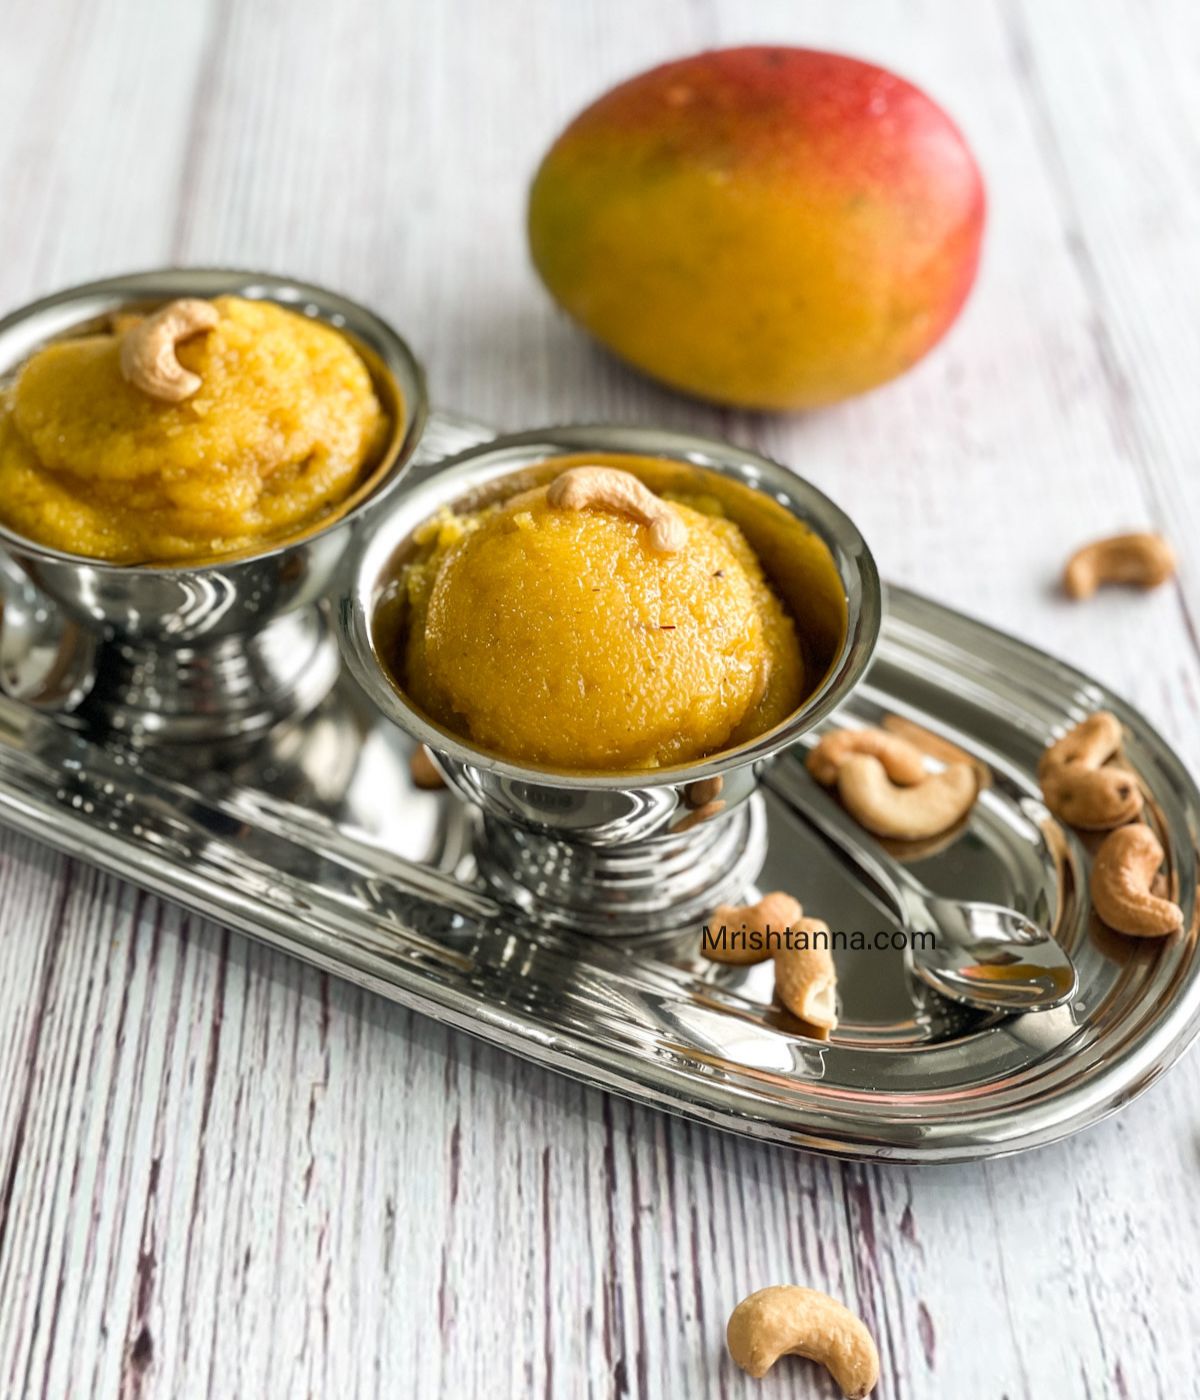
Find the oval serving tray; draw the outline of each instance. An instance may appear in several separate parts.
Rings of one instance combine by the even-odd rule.
[[[1053,1141],[1100,1119],[1141,1091],[1180,1055],[1200,1029],[1196,881],[1200,794],[1177,758],[1139,714],[1089,678],[1026,645],[903,589],[891,589],[882,641],[867,678],[839,719],[868,724],[894,714],[949,738],[988,764],[992,777],[964,833],[911,866],[934,891],[1008,901],[1051,926],[1076,960],[1081,985],[1074,1003],[1054,1012],[999,1019],[949,1006],[911,979],[898,950],[838,952],[842,1023],[828,1042],[811,1038],[771,1001],[770,967],[718,967],[697,958],[699,936],[653,944],[527,930],[473,882],[470,819],[450,795],[415,792],[409,783],[407,740],[373,713],[347,677],[309,719],[221,755],[206,751],[204,770],[93,742],[26,704],[0,697],[0,820],[351,981],[584,1081],[723,1128],[836,1155],[914,1162],[990,1157]],[[1114,709],[1128,728],[1127,756],[1146,789],[1188,932],[1142,943],[1110,933],[1089,916],[1086,897],[1087,848],[1042,807],[1032,770],[1047,739],[1098,706]],[[871,880],[826,846],[794,809],[808,782],[799,750],[777,758],[765,777],[769,851],[761,886],[788,888],[835,929],[875,933],[903,928],[886,878]],[[475,425],[443,418],[430,425],[419,470],[487,433]],[[45,636],[28,633],[29,659],[16,655],[25,633],[9,631],[3,647],[9,675],[46,648]]]

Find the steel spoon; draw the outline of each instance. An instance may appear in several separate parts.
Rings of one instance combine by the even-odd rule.
[[[764,780],[805,822],[842,853],[895,904],[907,930],[935,930],[934,947],[909,947],[906,955],[913,972],[943,997],[980,1009],[1009,1013],[1053,1010],[1072,999],[1079,979],[1070,957],[1046,930],[1016,910],[989,902],[962,900],[936,895],[899,862],[890,857],[798,763],[786,759],[770,767]]]

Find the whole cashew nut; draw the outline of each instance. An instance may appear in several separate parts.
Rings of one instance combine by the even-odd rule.
[[[719,929],[723,924],[727,931],[740,932],[744,927],[747,937],[735,945],[728,937],[723,942],[707,939],[702,940],[701,952],[708,960],[725,964],[748,965],[763,962],[771,956],[772,950],[765,945],[768,928],[780,934],[798,925],[802,914],[802,906],[793,896],[781,891],[775,891],[765,895],[754,904],[743,906],[719,905],[710,916],[709,927]]]
[[[1144,798],[1134,775],[1125,769],[1107,763],[1119,752],[1123,733],[1120,721],[1109,711],[1099,711],[1084,719],[1046,748],[1038,764],[1038,775],[1046,804],[1061,821],[1083,830],[1107,830],[1121,825],[1140,815]]]
[[[1093,860],[1090,888],[1094,908],[1105,924],[1119,932],[1138,937],[1160,937],[1181,929],[1183,920],[1182,910],[1177,904],[1151,893],[1151,884],[1164,859],[1163,847],[1154,832],[1145,824],[1137,823],[1114,830],[1102,842]]]
[[[940,834],[965,817],[975,802],[978,790],[976,774],[970,764],[956,763],[925,777],[923,781],[910,787],[900,787],[892,782],[882,762],[871,755],[855,754],[844,762],[838,774],[838,791],[845,806],[861,825],[878,836],[917,841]]]
[[[1046,804],[1055,815],[1068,825],[1083,830],[1110,830],[1123,825],[1140,815],[1144,802],[1143,795],[1134,774],[1123,768],[1112,766],[1090,769],[1077,766],[1061,766],[1052,770],[1042,779],[1042,791]]]
[[[596,465],[570,468],[552,481],[547,490],[547,502],[552,508],[580,510],[595,506],[626,515],[649,527],[649,542],[652,549],[661,553],[674,553],[682,549],[687,542],[687,526],[670,504],[657,497],[638,477],[617,468]]]
[[[951,740],[903,716],[896,714],[886,714],[880,722],[885,731],[905,739],[924,754],[945,765],[957,762],[971,763],[975,769],[980,789],[990,787],[992,783],[992,772],[985,760],[969,752]]]
[[[1063,587],[1069,597],[1079,600],[1091,597],[1102,583],[1122,583],[1149,589],[1160,585],[1175,574],[1176,562],[1172,548],[1162,536],[1148,532],[1138,532],[1100,539],[1081,548],[1070,558],[1064,570]]]
[[[824,1365],[849,1400],[863,1400],[875,1386],[879,1377],[879,1357],[873,1338],[863,1321],[841,1303],[820,1291],[789,1285],[762,1288],[738,1303],[727,1324],[727,1346],[733,1360],[752,1377],[761,1378],[781,1355],[799,1355]]]
[[[824,735],[807,756],[806,766],[813,777],[824,786],[836,785],[841,766],[852,753],[870,754],[881,762],[894,783],[907,786],[920,783],[927,775],[922,752],[906,739],[878,728],[834,730]]]
[[[1049,772],[1064,765],[1077,765],[1084,768],[1099,768],[1117,753],[1121,745],[1123,734],[1121,723],[1110,711],[1097,711],[1072,727],[1064,736],[1048,745],[1040,758],[1037,771],[1039,779],[1044,779]]]
[[[194,336],[214,329],[219,320],[219,313],[213,304],[193,297],[171,302],[126,330],[121,339],[119,355],[120,370],[124,379],[147,396],[168,403],[179,403],[194,395],[201,386],[200,377],[184,368],[177,358],[176,349],[178,344]]]
[[[819,919],[796,919],[791,926],[793,933],[824,933],[827,937],[822,946],[783,948],[775,953],[775,992],[779,1001],[797,1017],[824,1031],[832,1031],[838,1024],[836,1005],[836,970],[828,944],[829,926]]]

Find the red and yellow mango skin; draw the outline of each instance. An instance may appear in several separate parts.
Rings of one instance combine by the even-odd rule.
[[[977,165],[956,126],[923,92],[894,74],[851,58],[795,48],[753,47],[700,54],[647,72],[611,90],[577,117],[550,148],[533,182],[528,209],[532,260],[551,294],[576,321],[627,362],[674,387],[717,402],[762,409],[795,409],[829,403],[876,386],[912,366],[949,329],[974,281],[985,218],[985,192]]]

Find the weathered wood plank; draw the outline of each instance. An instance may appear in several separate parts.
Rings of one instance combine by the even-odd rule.
[[[1078,540],[1117,525],[1162,524],[1186,542],[1200,512],[1192,455],[1197,438],[1194,133],[1200,18],[1184,4],[877,3],[867,8],[761,0],[751,19],[733,0],[492,5],[253,3],[85,5],[52,0],[8,15],[0,59],[0,299],[6,306],[83,276],[175,259],[272,266],[333,283],[390,314],[427,359],[435,399],[505,425],[602,417],[696,427],[759,443],[812,477],[862,519],[886,572],[1059,651],[1124,691],[1199,765],[1196,568],[1187,560],[1181,587],[1072,609],[1051,590],[1061,559]],[[984,1167],[914,1170],[841,1166],[735,1140],[580,1088],[277,957],[8,835],[0,835],[0,1392],[23,1395],[797,1396],[834,1392],[800,1364],[755,1387],[722,1357],[723,1321],[740,1294],[796,1277],[856,1303],[878,1329],[887,1396],[1168,1395],[1200,1362],[1188,1305],[1196,1290],[1195,1110],[1200,1070],[1191,1059],[1118,1119],[1055,1149]],[[525,261],[521,223],[524,182],[555,126],[609,81],[680,51],[752,37],[816,43],[880,58],[928,85],[962,121],[988,173],[993,211],[984,273],[969,312],[941,350],[904,380],[846,407],[786,422],[708,409],[657,390],[586,345],[545,302]]]

